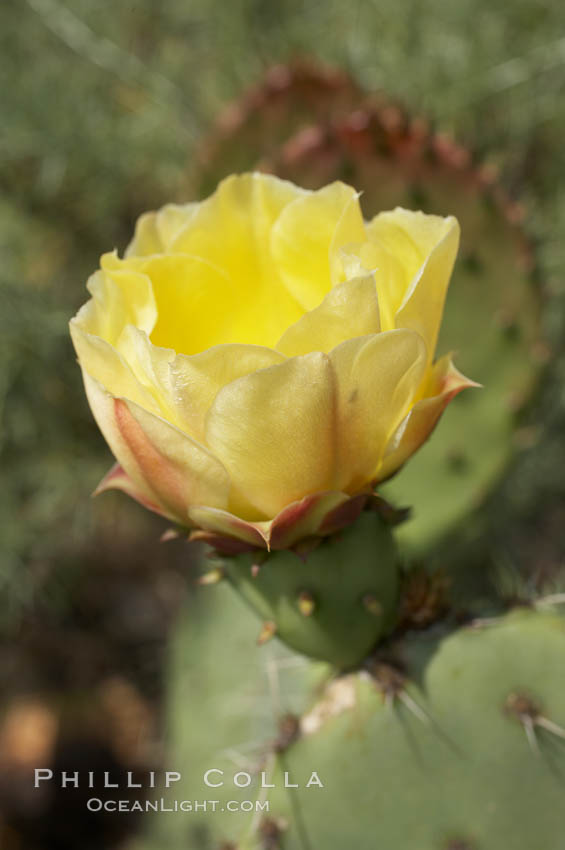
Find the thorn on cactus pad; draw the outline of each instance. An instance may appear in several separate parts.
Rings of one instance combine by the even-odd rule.
[[[308,617],[314,613],[316,606],[315,600],[312,594],[306,590],[302,590],[298,596],[297,605],[300,612],[303,616]]]
[[[401,630],[425,629],[445,616],[449,608],[449,600],[448,596],[450,580],[443,570],[439,570],[433,573],[428,573],[425,569],[413,568],[406,575],[401,589],[397,627]]]
[[[269,640],[273,638],[276,633],[277,629],[276,624],[272,621],[266,621],[263,625],[257,639],[257,645],[261,646],[268,642]]]
[[[218,567],[210,570],[198,578],[197,583],[202,586],[207,586],[216,584],[223,580],[225,576],[225,572],[223,568]]]
[[[530,696],[512,692],[507,698],[504,705],[504,709],[506,713],[517,718],[523,727],[532,750],[538,756],[540,752],[536,734],[536,729],[540,728],[561,739],[565,739],[565,729],[542,714],[539,705]]]
[[[508,695],[504,705],[505,712],[516,717],[522,721],[526,716],[535,721],[539,713],[539,705],[528,695],[513,692]]]
[[[414,716],[427,725],[430,723],[430,719],[423,709],[406,690],[406,686],[407,680],[404,674],[397,668],[390,664],[377,661],[371,667],[370,672],[378,688],[382,693],[387,706],[394,707],[396,701],[402,702]]]
[[[284,752],[298,737],[300,733],[300,719],[295,715],[291,713],[287,713],[281,717],[278,726],[278,736],[275,740],[273,746],[275,752],[280,753]]]
[[[261,843],[262,850],[280,850],[282,847],[282,834],[288,827],[287,822],[282,818],[274,818],[271,817],[262,819],[258,831]]]
[[[250,571],[253,578],[256,578],[259,574],[261,567],[261,565],[257,563],[254,563],[251,567]]]

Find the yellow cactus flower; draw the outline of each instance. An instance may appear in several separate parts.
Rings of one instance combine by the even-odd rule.
[[[121,488],[143,504],[230,551],[251,546],[286,549],[304,537],[328,534],[355,518],[375,485],[395,472],[428,437],[450,398],[472,383],[455,370],[449,356],[433,361],[444,300],[459,244],[458,221],[397,208],[364,222],[356,190],[338,181],[318,191],[308,191],[269,175],[246,174],[225,179],[212,196],[200,203],[173,205],[141,216],[124,258],[108,252],[87,285],[92,296],[71,322],[71,332],[94,417],[118,462],[97,489]]]

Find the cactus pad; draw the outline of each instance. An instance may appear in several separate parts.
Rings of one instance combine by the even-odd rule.
[[[562,674],[565,651],[565,621],[553,612],[518,609],[498,619],[449,633],[437,626],[426,633],[408,633],[375,659],[369,671],[333,678],[328,667],[294,655],[275,641],[261,648],[251,646],[255,625],[239,601],[222,588],[209,594],[212,617],[189,616],[181,628],[175,650],[173,672],[171,761],[184,766],[183,785],[174,790],[176,798],[217,798],[220,811],[153,820],[154,833],[143,850],[167,845],[170,850],[231,847],[243,850],[323,848],[341,850],[347,842],[362,850],[382,846],[405,850],[500,850],[562,849],[565,821],[562,799],[565,776],[565,691]],[[256,798],[269,801],[269,814],[227,813],[226,801]],[[202,775],[210,766],[224,770],[225,787],[203,788]],[[249,771],[253,778],[249,788],[233,788],[232,777],[238,770]],[[325,787],[305,787],[314,770]],[[261,789],[261,771],[275,788]],[[265,836],[278,834],[279,843],[267,844]]]

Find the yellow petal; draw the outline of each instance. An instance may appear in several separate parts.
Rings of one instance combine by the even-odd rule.
[[[82,369],[103,386],[111,395],[128,397],[139,404],[156,413],[160,413],[161,409],[159,402],[155,397],[138,379],[120,353],[107,342],[97,336],[85,332],[75,317],[70,323],[71,337]]]
[[[358,492],[374,479],[389,439],[413,401],[425,370],[426,352],[422,338],[415,332],[402,329],[347,341],[331,352],[330,357],[336,375],[338,432],[336,487],[350,493]]]
[[[158,317],[150,340],[157,346],[173,349],[178,353],[192,354],[224,341],[231,341],[238,336],[238,325],[234,318],[240,309],[238,294],[226,272],[204,259],[183,254],[166,254],[142,258],[134,257],[121,261],[121,268],[134,268],[145,275],[151,282],[157,308]]]
[[[114,344],[126,324],[132,324],[150,333],[156,321],[157,311],[150,280],[143,274],[133,269],[122,267],[116,255],[108,254],[101,258],[102,269],[90,277],[87,287],[92,297],[78,312],[75,320],[86,331],[96,335]]]
[[[332,489],[334,454],[334,398],[331,367],[327,357],[320,353],[312,353],[303,357],[298,357],[238,379],[220,390],[210,410],[207,421],[207,444],[226,467],[235,490],[243,494],[259,513],[253,519],[272,518],[288,504],[318,491]]]
[[[273,228],[271,236],[271,246],[273,257],[290,292],[305,310],[311,310],[320,304],[332,285],[344,279],[340,264],[339,248],[347,244],[365,240],[364,224],[358,202],[358,196],[354,189],[340,182],[336,182],[316,192],[305,194],[284,209]]]
[[[223,466],[207,449],[167,422],[128,400],[114,398],[100,384],[84,373],[85,387],[91,408],[98,425],[114,455],[135,486],[143,491],[153,503],[159,506],[164,514],[181,523],[187,523],[189,505],[202,503],[222,508],[226,506],[229,489],[229,479]]]
[[[368,240],[375,241],[390,254],[400,259],[406,271],[408,286],[400,303],[396,309],[395,327],[411,328],[422,335],[427,343],[429,363],[435,349],[445,298],[459,243],[459,225],[454,217],[443,218],[397,208],[396,210],[378,215],[367,226]]]
[[[145,213],[141,215],[136,224],[134,237],[126,251],[126,256],[146,256],[158,253],[165,253],[170,251],[175,239],[178,234],[191,218],[199,205],[195,203],[188,203],[183,205],[173,204],[167,204],[158,211]]]
[[[394,474],[406,461],[430,436],[446,406],[459,392],[468,387],[480,386],[464,376],[456,369],[451,360],[451,355],[446,355],[436,363],[430,373],[424,392],[424,398],[417,402],[400,424],[390,440],[379,473],[379,480],[384,480]]]
[[[273,346],[286,328],[300,317],[302,311],[281,280],[270,250],[270,232],[281,212],[293,201],[303,195],[304,191],[290,183],[271,176],[256,173],[230,177],[223,181],[212,196],[200,204],[191,219],[174,240],[172,250],[195,256],[223,269],[230,280],[230,298],[222,302],[212,295],[207,306],[211,318],[207,320],[212,330],[220,317],[222,325],[200,348],[178,349],[186,353],[193,353],[215,344],[234,342]],[[179,300],[177,310],[187,312]]]
[[[278,350],[289,356],[305,354],[311,351],[328,352],[345,340],[379,332],[379,311],[374,277],[368,276],[349,280],[335,286],[325,297],[320,306],[307,313],[285,332],[277,345]]]
[[[116,349],[131,368],[133,372],[142,384],[156,393],[171,395],[171,385],[169,373],[171,364],[176,355],[173,349],[156,346],[152,344],[147,334],[132,325],[127,325],[122,332],[116,343]]]
[[[215,346],[201,353],[190,356],[178,355],[170,365],[170,375],[172,391],[178,415],[189,433],[197,440],[204,441],[206,416],[219,390],[227,384],[241,377],[284,361],[286,357],[271,349],[259,346],[231,344]]]
[[[347,278],[371,275],[376,289],[380,323],[379,330],[384,331],[393,330],[396,326],[396,312],[401,303],[408,288],[409,280],[404,267],[400,259],[389,252],[376,242],[366,242],[359,245],[353,245],[341,251],[342,264]]]

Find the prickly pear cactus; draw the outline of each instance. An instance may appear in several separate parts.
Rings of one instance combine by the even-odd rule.
[[[413,517],[393,531],[380,514],[365,511],[348,530],[302,551],[213,557],[200,583],[218,585],[198,592],[174,639],[170,677],[170,763],[183,768],[183,782],[173,790],[175,799],[214,800],[214,808],[150,820],[140,850],[340,850],[347,845],[363,850],[564,850],[565,812],[562,803],[565,779],[565,617],[555,605],[563,596],[510,608],[488,570],[459,570],[470,528],[477,527],[522,438],[521,415],[538,382],[546,350],[540,339],[540,297],[533,280],[532,250],[522,230],[519,214],[486,170],[473,164],[467,152],[392,106],[364,96],[348,79],[303,67],[278,70],[229,111],[192,174],[192,196],[205,195],[226,172],[260,166],[312,189],[339,178],[361,189],[365,215],[400,205],[459,217],[463,244],[445,311],[439,353],[460,349],[457,365],[486,387],[456,399],[432,440],[382,491],[396,505],[413,505]],[[443,573],[433,567],[448,552]],[[212,768],[212,786],[204,776]]]
[[[256,624],[226,586],[196,600],[176,637],[173,659],[170,730],[174,765],[183,765],[183,783],[174,790],[175,799],[215,799],[218,810],[153,819],[142,849],[199,850],[246,850],[322,848],[341,850],[347,844],[360,848],[393,847],[397,850],[527,850],[562,850],[565,818],[562,800],[565,771],[565,693],[562,673],[565,650],[565,620],[552,609],[518,609],[493,620],[475,621],[456,629],[444,621],[422,631],[397,631],[357,672],[336,676],[328,665],[309,661],[274,641],[258,648],[255,644]],[[258,810],[228,812],[230,801],[260,801]],[[213,782],[224,782],[220,787],[206,787],[202,776],[214,767]]]
[[[202,149],[202,157],[193,169],[190,195],[204,195],[230,170],[260,167],[312,189],[338,178],[350,183],[363,193],[361,201],[367,219],[380,210],[403,206],[440,214],[454,213],[461,223],[462,243],[445,310],[437,354],[455,350],[457,367],[485,385],[481,392],[460,394],[438,426],[438,433],[382,492],[394,503],[413,506],[412,519],[401,527],[398,538],[410,553],[422,554],[449,538],[451,550],[461,542],[461,520],[471,514],[475,519],[529,433],[522,429],[520,415],[537,384],[547,352],[540,331],[540,296],[533,279],[533,253],[521,227],[521,209],[506,198],[489,171],[473,163],[469,153],[442,135],[434,133],[420,120],[411,120],[393,105],[365,96],[345,75],[304,66],[275,69],[265,81],[229,108]]]

